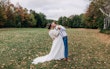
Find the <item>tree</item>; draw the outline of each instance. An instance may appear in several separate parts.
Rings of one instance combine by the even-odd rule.
[[[71,28],[73,27],[72,24],[73,26],[72,22],[73,21],[69,18],[67,18],[67,26]]]
[[[68,20],[69,23],[68,24],[69,27],[74,28],[72,27],[76,28],[80,28],[84,27],[82,19],[83,17],[82,13],[81,15],[71,15]]]
[[[63,17],[60,17],[58,20],[58,24],[62,25]]]
[[[84,27],[84,23],[83,18],[84,14],[80,14],[82,15],[72,15],[69,17],[67,17],[63,16],[65,17],[60,17],[58,20],[58,24],[69,27],[74,28],[80,28]]]
[[[35,16],[35,14],[34,16],[35,12],[36,11],[30,10],[30,26],[36,26],[37,19],[36,21]]]
[[[103,16],[102,16],[104,20],[103,21],[104,21],[103,25],[104,25],[103,29],[108,29],[110,26],[109,26],[110,25],[110,4],[109,3],[110,3],[110,0],[92,0],[92,2],[96,8],[99,10],[99,12],[101,12],[101,16],[103,12]],[[98,15],[98,14],[97,14]],[[104,17],[103,16],[104,16]],[[101,18],[102,19],[102,18]]]
[[[51,23],[56,20],[48,19],[47,18],[47,23]]]
[[[5,10],[4,1],[0,1],[0,27],[4,27],[5,21],[6,23],[6,17],[7,19],[5,12],[4,13]]]
[[[85,20],[85,24],[87,28],[102,28],[103,22],[103,17],[104,17],[98,8],[94,3],[95,2],[91,2],[91,5],[90,3],[89,7],[84,16]]]
[[[65,15],[64,17],[60,17],[58,20],[58,24],[65,26],[69,25],[68,24],[68,19]]]
[[[47,22],[46,17],[43,13],[39,13],[40,18],[41,22],[40,24],[42,28],[46,27]]]
[[[6,18],[5,14],[0,6],[0,27],[3,27],[5,23]]]
[[[7,19],[5,23],[5,27],[15,27],[16,26],[14,13],[14,5],[9,3],[8,3],[5,8],[5,11]]]

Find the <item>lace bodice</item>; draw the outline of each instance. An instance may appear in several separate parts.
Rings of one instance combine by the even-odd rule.
[[[49,31],[49,35],[52,39],[56,39],[54,38],[58,37],[59,33],[59,30],[51,30]]]

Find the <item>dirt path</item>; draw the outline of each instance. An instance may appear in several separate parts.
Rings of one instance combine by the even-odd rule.
[[[94,31],[93,37],[94,36],[95,37],[100,41],[106,43],[106,46],[110,45],[110,35],[104,34],[99,32],[99,30],[89,29],[83,29],[83,28],[79,30],[81,30],[85,31],[83,30],[87,31],[91,31],[89,30],[93,31]]]
[[[110,35],[105,34],[101,33],[100,34],[97,30],[96,34],[97,32],[96,37],[96,38],[105,43],[106,43],[106,46],[110,45]]]

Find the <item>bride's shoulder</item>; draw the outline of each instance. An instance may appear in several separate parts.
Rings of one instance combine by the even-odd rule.
[[[51,32],[54,30],[52,29],[50,30],[48,31]]]
[[[49,31],[49,34],[52,34],[56,32],[57,31],[53,29]]]

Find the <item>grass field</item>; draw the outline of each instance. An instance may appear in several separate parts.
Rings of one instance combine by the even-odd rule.
[[[69,39],[68,44],[69,42],[69,60],[68,62],[63,60],[59,61],[54,61],[54,60],[49,62],[41,63],[42,64],[32,65],[31,63],[33,59],[39,56],[45,55],[49,53],[51,47],[52,41],[50,37],[48,35],[48,30],[46,29],[27,28],[26,28],[13,28],[9,29],[0,29],[0,69],[110,69],[110,35],[107,35],[99,33],[99,30],[83,29],[67,29],[67,31]]]

